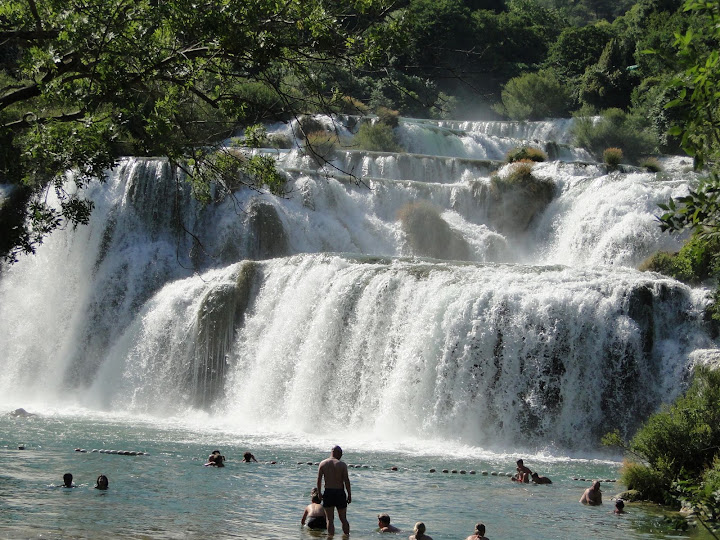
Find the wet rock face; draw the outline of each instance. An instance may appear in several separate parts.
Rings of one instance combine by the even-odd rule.
[[[531,173],[524,174],[518,170],[526,164],[520,163],[516,167],[518,171],[511,172],[506,178],[494,177],[489,191],[490,201],[488,209],[488,216],[491,222],[500,232],[510,234],[520,234],[527,230],[535,217],[543,212],[554,196],[555,188],[552,183],[535,178]]]
[[[229,367],[228,359],[237,332],[240,328],[250,301],[252,285],[256,272],[256,263],[247,260],[240,267],[235,284],[225,284],[212,289],[203,300],[198,314],[194,356],[194,370],[188,371],[188,385],[194,397],[194,404],[198,407],[208,407],[223,391],[227,371]]]
[[[248,211],[248,223],[251,233],[247,236],[253,240],[249,248],[250,259],[262,260],[284,256],[289,254],[288,238],[281,220],[275,207],[268,203],[261,201],[254,201]]]
[[[642,500],[642,495],[640,491],[632,489],[634,490],[627,490],[617,494],[615,497],[617,499],[621,499],[627,502],[633,502],[637,501]]]
[[[456,231],[452,230],[446,221],[442,218],[437,209],[428,203],[419,202],[407,205],[400,210],[400,220],[408,242],[414,254],[434,258],[448,260],[471,260],[470,249],[465,239]]]

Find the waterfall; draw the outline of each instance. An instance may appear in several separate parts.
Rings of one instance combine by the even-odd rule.
[[[703,317],[708,292],[635,268],[658,249],[678,250],[683,238],[661,234],[656,220],[657,204],[686,193],[699,181],[683,159],[666,159],[664,172],[610,172],[571,144],[569,119],[541,122],[460,122],[402,119],[395,133],[408,152],[395,154],[340,147],[323,168],[298,148],[274,152],[288,180],[288,197],[278,198],[243,188],[203,206],[193,200],[183,174],[163,159],[125,158],[106,181],[85,191],[96,205],[88,226],[54,232],[37,253],[3,269],[0,279],[0,346],[4,352],[0,381],[0,404],[7,406],[82,406],[92,409],[178,416],[197,409],[210,410],[248,431],[263,426],[289,432],[331,433],[343,428],[372,434],[391,431],[397,438],[452,438],[471,444],[502,447],[519,443],[570,448],[591,444],[612,428],[629,436],[645,417],[680,392],[694,361],[716,348]],[[508,150],[520,145],[559,149],[553,160],[533,166],[533,175],[549,188],[547,200],[522,187],[497,187],[512,168],[501,161]],[[346,118],[338,130],[347,141],[358,119]],[[276,125],[275,133],[294,133],[295,125]],[[308,411],[323,411],[312,422]]]

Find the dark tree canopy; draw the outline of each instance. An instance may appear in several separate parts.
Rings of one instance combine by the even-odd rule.
[[[390,0],[192,0],[5,0],[0,7],[0,182],[21,185],[36,191],[53,185],[63,204],[57,211],[36,198],[30,209],[30,221],[14,223],[0,255],[13,261],[20,252],[32,252],[48,232],[64,223],[86,223],[92,205],[64,189],[65,171],[75,171],[74,182],[80,187],[105,174],[122,154],[167,156],[176,165],[191,157],[196,166],[207,160],[207,148],[232,134],[237,126],[259,120],[258,116],[298,114],[307,110],[323,110],[343,89],[318,85],[314,76],[328,66],[352,72],[382,60],[395,24],[387,18],[393,5]],[[281,180],[272,174],[272,164],[249,158],[238,166],[252,173],[247,181],[259,189],[282,190]],[[263,111],[263,102],[273,110]]]

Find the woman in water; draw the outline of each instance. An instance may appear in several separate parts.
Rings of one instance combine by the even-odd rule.
[[[466,540],[489,540],[484,536],[486,528],[483,523],[477,523],[475,527],[474,533],[466,538]]]
[[[433,540],[431,537],[425,534],[426,528],[425,524],[422,522],[417,522],[414,527],[414,534],[409,536],[407,540]]]
[[[306,507],[301,520],[301,524],[305,525],[307,520],[307,525],[309,529],[323,530],[327,528],[326,517],[324,509],[321,504],[321,500],[317,488],[313,488],[311,492],[311,503]]]
[[[109,486],[109,482],[108,478],[104,475],[100,474],[97,478],[95,488],[101,490],[107,490]]]

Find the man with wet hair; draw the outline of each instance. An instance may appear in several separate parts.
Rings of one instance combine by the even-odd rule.
[[[330,457],[324,460],[319,464],[317,480],[317,491],[322,494],[322,502],[326,515],[328,535],[334,535],[334,512],[337,507],[338,516],[342,524],[343,533],[347,535],[350,531],[350,526],[346,516],[347,505],[351,503],[351,488],[348,473],[348,467],[344,462],[340,461],[342,456],[342,449],[337,445],[332,448]],[[325,482],[325,491],[322,492],[322,485],[323,477]]]

